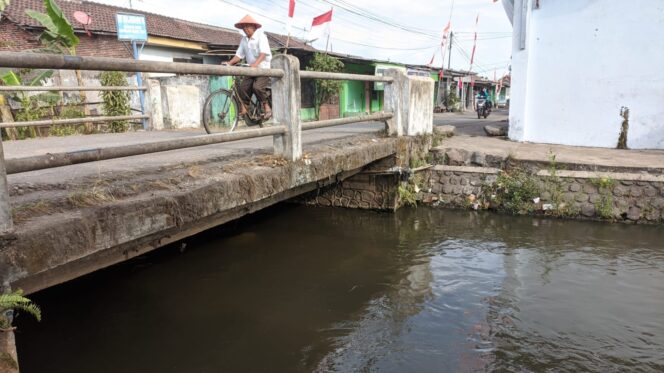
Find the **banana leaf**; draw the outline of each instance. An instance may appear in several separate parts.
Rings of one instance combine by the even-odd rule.
[[[10,71],[3,75],[0,79],[5,85],[10,86],[19,86],[21,85],[21,81],[19,77],[12,71]]]
[[[61,10],[53,0],[44,0],[44,4],[47,10],[46,14],[29,9],[25,10],[26,14],[43,25],[46,29],[39,38],[47,42],[59,42],[68,48],[73,48],[79,43],[79,39],[74,33],[73,27],[64,15]]]
[[[28,83],[29,86],[37,86],[42,85],[42,82],[49,78],[53,75],[54,71],[52,70],[46,70],[41,72]]]

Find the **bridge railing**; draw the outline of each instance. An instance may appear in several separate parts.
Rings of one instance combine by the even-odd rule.
[[[388,70],[385,76],[380,76],[301,71],[298,59],[288,55],[279,55],[272,59],[272,68],[268,69],[150,61],[139,61],[115,58],[85,57],[28,53],[0,52],[0,67],[76,70],[190,74],[222,76],[266,76],[272,78],[273,119],[275,124],[266,128],[198,136],[112,147],[103,147],[60,153],[53,153],[5,160],[0,141],[0,233],[12,230],[11,213],[6,175],[69,165],[220,143],[267,136],[273,136],[275,153],[292,162],[302,158],[302,131],[365,121],[385,121],[389,135],[402,135],[408,115],[408,86],[408,79],[403,72]],[[300,119],[301,78],[316,79],[355,80],[387,83],[385,87],[385,112],[368,115],[303,123]],[[1,124],[0,127],[7,127],[69,124],[75,122],[67,119],[52,121],[16,122],[12,124]],[[99,117],[93,121],[120,120],[124,118],[112,117]],[[142,119],[146,116],[134,115],[131,119]],[[0,91],[10,91],[12,87],[3,87]],[[92,122],[92,118],[84,118],[82,122]],[[81,90],[79,86],[67,89]],[[57,87],[47,87],[51,90]]]

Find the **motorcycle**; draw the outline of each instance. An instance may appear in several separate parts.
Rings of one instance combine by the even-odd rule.
[[[486,119],[489,115],[491,112],[491,106],[489,102],[486,98],[478,98],[477,101],[476,106],[476,110],[478,119],[481,119],[482,117]]]

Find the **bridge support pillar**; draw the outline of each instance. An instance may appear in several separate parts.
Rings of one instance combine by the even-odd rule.
[[[301,128],[300,116],[301,94],[300,70],[299,61],[296,57],[288,55],[278,55],[273,58],[271,65],[272,69],[279,69],[284,71],[284,76],[281,78],[272,78],[272,103],[273,117],[275,122],[286,127],[286,133],[282,135],[274,135],[274,147],[276,155],[280,155],[290,161],[295,161],[300,159],[302,155]]]

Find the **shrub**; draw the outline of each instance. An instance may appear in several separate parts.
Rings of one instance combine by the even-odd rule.
[[[103,100],[102,109],[105,116],[123,116],[130,115],[131,111],[130,104],[129,93],[125,91],[104,91],[101,96]],[[100,78],[102,86],[127,86],[128,82],[125,73],[116,71],[108,71],[100,73]],[[126,132],[129,126],[128,121],[114,121],[109,123],[109,128],[111,132]]]

